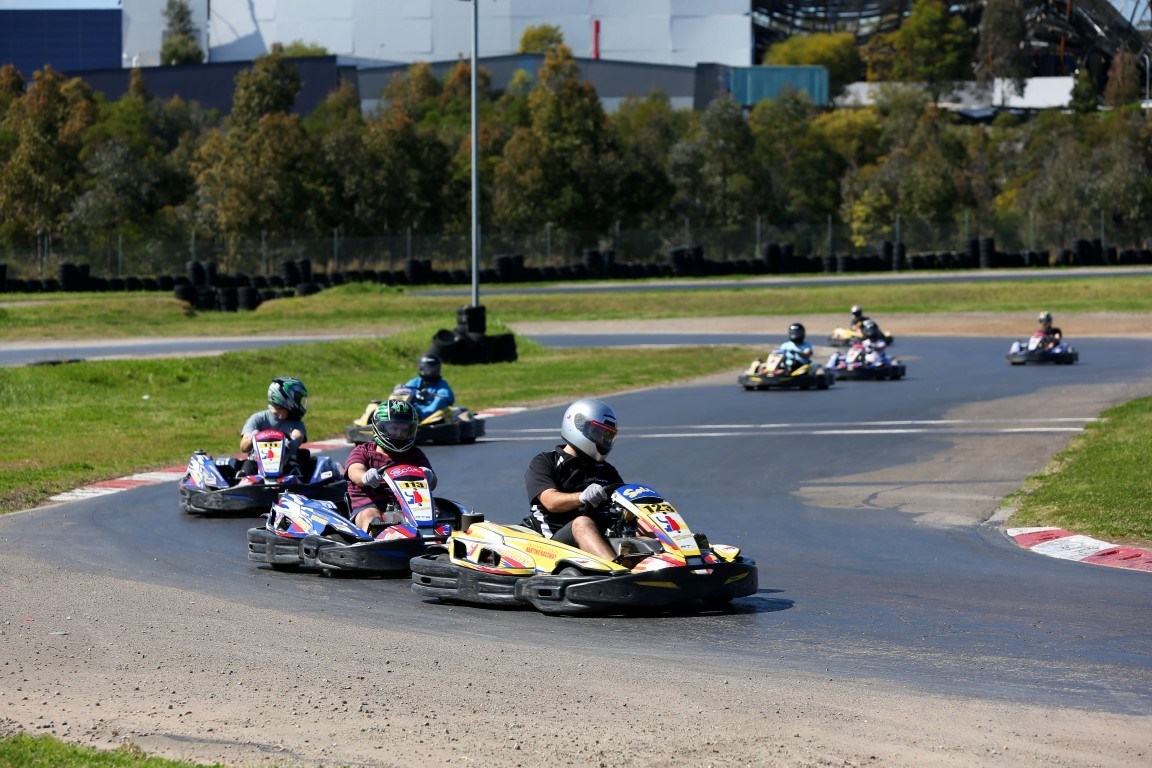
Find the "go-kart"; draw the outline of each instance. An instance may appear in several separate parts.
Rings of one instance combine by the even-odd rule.
[[[850,328],[838,327],[828,336],[827,340],[828,346],[841,347],[849,347],[862,341],[863,337],[862,331],[857,328]],[[885,342],[891,344],[894,339],[891,334],[882,332],[882,336]]]
[[[1006,357],[1009,363],[1013,365],[1022,365],[1028,363],[1072,364],[1078,361],[1078,351],[1061,340],[1042,332],[1037,332],[1026,340],[1018,339],[1013,342]]]
[[[460,406],[452,405],[440,409],[420,421],[416,439],[417,444],[439,443],[444,444],[473,443],[485,434],[485,423],[468,409]],[[371,421],[381,401],[370,401],[362,415],[346,428],[345,433],[348,441],[356,444],[371,442],[373,438]],[[404,386],[398,386],[389,397],[409,401],[415,401],[422,396],[419,392]]]
[[[303,567],[329,573],[337,571],[355,571],[375,573],[406,573],[412,558],[425,552],[430,545],[443,543],[467,512],[460,504],[451,500],[433,497],[424,471],[416,466],[397,465],[384,470],[384,481],[395,499],[382,514],[386,526],[374,536],[358,528],[343,511],[344,505],[291,493],[281,494],[267,516],[265,526],[248,529],[248,559],[268,564],[279,571]]]
[[[714,607],[758,591],[758,577],[755,562],[742,556],[736,547],[710,543],[704,535],[692,531],[673,505],[648,486],[630,484],[618,486],[609,497],[607,512],[614,519],[607,536],[619,555],[614,561],[602,559],[585,551],[551,540],[527,525],[500,525],[482,520],[450,535],[445,552],[425,554],[411,562],[413,592],[444,601],[506,606],[529,605],[545,613],[575,613],[698,603]]]
[[[255,463],[257,472],[245,475],[242,471],[244,458],[231,457],[214,459],[204,451],[195,451],[191,457],[185,475],[179,483],[180,509],[190,514],[265,513],[282,493],[304,493],[315,499],[342,501],[347,485],[341,465],[326,455],[312,455],[308,449],[298,448],[293,455],[288,449],[286,436],[278,430],[262,430],[254,436],[251,458]]]
[[[887,355],[883,350],[868,350],[862,342],[853,345],[843,354],[833,353],[826,367],[832,371],[838,380],[897,380],[903,378],[906,371],[904,363]]]
[[[738,376],[738,382],[746,390],[765,390],[773,387],[782,388],[795,388],[807,390],[813,387],[817,389],[826,389],[835,383],[835,375],[823,366],[813,362],[806,363],[795,368],[791,367],[784,353],[777,350],[768,355],[767,362],[757,359],[752,362],[747,370]]]

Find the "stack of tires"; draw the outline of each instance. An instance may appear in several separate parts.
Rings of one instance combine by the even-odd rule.
[[[514,334],[510,333],[491,335],[486,334],[486,310],[484,306],[460,306],[457,311],[457,326],[452,330],[443,329],[434,334],[428,351],[439,356],[446,363],[460,365],[512,362],[518,358]]]

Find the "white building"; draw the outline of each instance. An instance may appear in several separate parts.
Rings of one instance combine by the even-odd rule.
[[[755,63],[750,0],[323,0],[188,0],[209,62],[250,61],[270,50],[272,44],[299,42],[323,46],[330,54],[365,62],[445,61],[468,55],[471,47],[472,2],[478,3],[479,55],[489,57],[516,53],[526,27],[544,24],[558,26],[577,57],[689,66],[705,62],[747,67]],[[159,54],[165,23],[162,0],[122,0],[124,59],[145,66],[160,65]]]

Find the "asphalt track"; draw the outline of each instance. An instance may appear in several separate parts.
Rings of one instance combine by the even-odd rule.
[[[531,611],[448,606],[414,596],[406,580],[339,578],[273,572],[246,560],[244,532],[258,519],[203,519],[179,513],[175,484],[153,486],[0,518],[0,534],[8,548],[74,568],[210,593],[243,605],[288,607],[323,614],[334,626],[409,626],[421,632],[550,643],[561,630],[569,647],[599,656],[640,646],[652,654],[720,661],[739,667],[827,672],[831,676],[892,681],[930,692],[1135,714],[1152,714],[1151,582],[1149,574],[1056,560],[1022,550],[987,520],[1001,500],[1106,406],[1146,393],[1152,383],[1152,341],[1093,339],[1079,345],[1082,362],[1071,367],[1007,366],[1001,338],[940,339],[904,337],[894,349],[908,364],[908,379],[897,382],[841,382],[828,391],[743,392],[730,375],[695,384],[612,396],[622,431],[612,458],[627,479],[653,486],[677,504],[691,525],[717,542],[738,544],[760,564],[760,592],[724,613],[681,612],[620,617],[547,617]],[[494,417],[479,444],[430,448],[444,494],[504,523],[518,521],[526,509],[522,471],[533,454],[554,445],[562,407]]]

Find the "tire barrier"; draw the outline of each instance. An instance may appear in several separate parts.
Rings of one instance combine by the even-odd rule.
[[[1048,251],[998,251],[993,237],[968,238],[961,250],[909,253],[904,242],[879,241],[871,254],[797,254],[792,243],[766,243],[754,257],[707,260],[702,246],[668,248],[666,261],[617,262],[612,250],[586,249],[575,264],[529,266],[523,254],[507,254],[497,257],[495,267],[480,270],[480,284],[507,282],[560,282],[610,278],[619,280],[730,275],[825,273],[838,274],[857,272],[1023,268],[1031,269],[1099,266],[1152,266],[1152,249],[1104,246],[1099,239],[1076,239],[1069,247]],[[473,276],[468,269],[433,270],[431,260],[409,260],[398,270],[359,270],[316,272],[310,259],[281,260],[271,276],[220,273],[216,261],[186,261],[184,274],[171,275],[110,277],[92,276],[89,265],[61,261],[49,277],[14,277],[10,264],[0,262],[0,292],[22,293],[133,291],[165,291],[199,309],[214,308],[218,301],[204,299],[201,294],[215,297],[217,288],[254,288],[256,301],[236,303],[239,310],[279,296],[308,296],[331,286],[361,282],[397,286],[437,284],[467,285]],[[463,333],[486,333],[486,328],[459,322]],[[191,295],[175,289],[183,284],[195,289]]]
[[[504,362],[514,362],[518,357],[514,333],[488,335],[480,333],[441,329],[433,336],[427,352],[438,355],[445,363],[460,365],[485,364]]]

